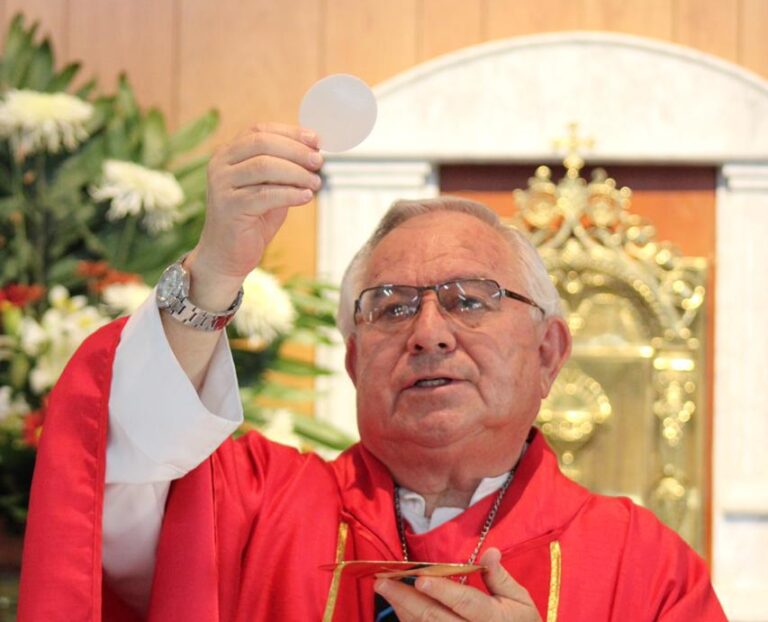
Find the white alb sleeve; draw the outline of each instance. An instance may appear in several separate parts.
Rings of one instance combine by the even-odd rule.
[[[103,520],[103,567],[112,589],[127,602],[144,612],[148,604],[157,543],[170,481],[181,477],[205,460],[242,422],[242,410],[233,360],[224,333],[218,342],[199,395],[179,365],[166,339],[153,294],[131,317],[124,328],[115,358],[109,405],[109,431],[106,461],[106,483]]]

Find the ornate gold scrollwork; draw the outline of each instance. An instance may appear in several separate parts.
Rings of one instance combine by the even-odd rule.
[[[659,516],[700,549],[701,520],[699,499],[703,478],[701,425],[694,425],[703,407],[703,357],[706,260],[683,256],[672,244],[657,240],[655,226],[630,211],[631,189],[619,186],[603,169],[595,169],[589,182],[580,175],[585,161],[577,151],[587,143],[579,139],[577,127],[571,125],[569,137],[558,144],[567,148],[565,176],[555,184],[549,167],[538,166],[526,189],[514,192],[518,213],[511,223],[528,235],[540,252],[561,297],[566,318],[574,336],[574,354],[542,406],[537,423],[558,453],[562,469],[570,476],[602,492],[626,494],[654,509]],[[606,473],[607,462],[620,474]],[[617,443],[626,456],[615,457]],[[610,443],[600,441],[603,436],[610,437]]]
[[[562,470],[570,477],[578,481],[581,477],[581,471],[576,462],[577,451],[588,443],[595,432],[596,427],[606,421],[612,413],[610,401],[598,382],[578,369],[571,368],[564,370],[547,398],[542,404],[538,418],[539,426],[559,455]]]

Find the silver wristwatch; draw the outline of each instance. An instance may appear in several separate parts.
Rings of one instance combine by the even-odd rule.
[[[164,311],[174,319],[186,325],[205,331],[217,331],[226,327],[232,319],[241,305],[243,297],[243,290],[241,286],[233,303],[223,312],[211,312],[197,307],[189,300],[190,274],[183,266],[183,262],[187,255],[185,255],[165,269],[158,283],[156,291],[156,300],[158,308]]]

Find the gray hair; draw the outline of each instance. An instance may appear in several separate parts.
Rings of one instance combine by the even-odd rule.
[[[371,236],[352,259],[344,274],[341,285],[339,310],[337,316],[337,325],[345,341],[354,330],[354,300],[363,288],[363,280],[369,259],[378,243],[389,233],[410,219],[428,213],[444,211],[468,214],[491,226],[507,242],[518,262],[526,291],[520,292],[536,301],[545,311],[545,316],[562,315],[559,296],[536,249],[518,229],[502,223],[496,213],[481,203],[467,199],[444,195],[437,198],[417,200],[398,200],[390,207]]]

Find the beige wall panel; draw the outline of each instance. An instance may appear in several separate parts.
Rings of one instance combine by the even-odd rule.
[[[269,120],[296,123],[300,101],[306,89],[320,77],[320,0],[293,0],[279,3],[272,0],[246,1],[228,0],[215,3],[208,0],[184,0],[180,5],[180,41],[179,118],[181,122],[189,121],[212,107],[221,112],[221,124],[213,143],[227,140],[256,121]],[[315,269],[315,210],[312,206],[291,209],[285,224],[270,248],[266,262],[272,266],[279,266],[281,275],[299,274],[312,275]]]
[[[417,0],[391,0],[384,2],[377,0],[333,0],[325,4],[324,50],[325,54],[323,73],[345,72],[355,74],[374,85],[414,65],[417,61],[417,5]]]
[[[419,8],[419,16],[420,34],[418,41],[417,57],[420,62],[442,54],[475,44],[484,40],[485,11],[485,3],[477,0],[469,2],[465,0],[423,0]]]
[[[692,47],[734,62],[738,62],[738,48],[739,0],[677,0],[674,6],[673,21],[673,40],[678,43]]]
[[[584,0],[583,27],[590,30],[616,31],[665,40],[671,40],[673,32],[672,28],[673,0]]]
[[[296,123],[299,103],[304,92],[319,76],[319,51],[320,0],[292,0],[288,3],[271,0],[224,0],[217,2],[206,0],[184,0],[180,3],[179,116],[181,122],[187,121],[214,107],[222,113],[222,119],[216,142],[226,140],[255,121],[268,119]]]
[[[504,38],[514,36],[544,32],[573,30],[582,28],[582,2],[558,0],[488,0],[486,15],[486,26],[485,30],[488,39]]]
[[[768,0],[742,0],[739,39],[740,43],[739,54],[739,63],[768,79]]]
[[[0,34],[4,44],[5,34],[9,25],[16,13],[21,12],[26,16],[25,22],[28,26],[35,21],[39,21],[40,25],[38,29],[39,34],[49,36],[52,42],[57,60],[62,65],[67,58],[67,34],[68,8],[69,4],[68,0],[3,0],[4,9],[2,15],[3,19]]]
[[[284,224],[267,250],[263,265],[275,272],[282,278],[288,278],[297,275],[314,277],[316,269],[316,205],[313,201],[310,205],[291,208]]]
[[[174,8],[175,0],[133,0],[120,2],[104,0],[77,0],[69,5],[69,57],[75,60],[86,59],[81,82],[96,76],[101,92],[114,93],[120,72],[126,72],[142,107],[158,107],[166,114],[171,125],[175,122],[174,100],[176,29]]]

